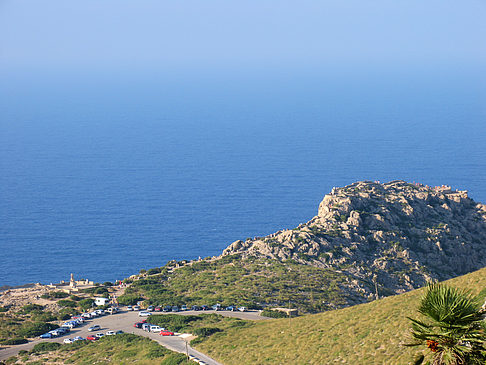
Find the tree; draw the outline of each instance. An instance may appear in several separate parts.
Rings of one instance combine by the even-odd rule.
[[[474,297],[470,292],[435,283],[428,286],[417,311],[425,317],[422,321],[408,317],[412,322],[412,335],[416,341],[408,346],[417,346],[424,345],[431,351],[425,356],[421,355],[414,364],[422,364],[427,358],[432,357],[425,363],[436,365],[447,365],[486,364],[486,326],[483,320],[484,312],[480,307],[484,298]]]

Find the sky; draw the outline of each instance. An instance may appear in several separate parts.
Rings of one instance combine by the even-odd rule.
[[[413,67],[468,69],[483,66],[486,61],[486,2],[482,0],[453,1],[447,0],[382,0],[290,1],[284,0],[206,1],[90,0],[76,1],[0,0],[0,72],[11,75],[43,72],[47,74],[70,73],[86,74],[100,72],[125,73],[157,72],[166,74],[175,73],[225,72],[232,73],[258,72],[262,74],[335,70],[378,69],[401,69]]]

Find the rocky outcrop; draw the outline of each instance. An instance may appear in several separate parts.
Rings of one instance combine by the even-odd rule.
[[[466,191],[456,191],[447,186],[433,187],[399,181],[383,183],[363,181],[340,188],[333,188],[331,193],[325,196],[319,206],[318,214],[309,221],[292,230],[283,230],[265,237],[236,241],[223,251],[223,256],[239,253],[245,256],[265,257],[282,261],[293,260],[302,264],[334,269],[349,275],[351,281],[356,283],[356,289],[370,298],[374,296],[376,287],[380,296],[399,293],[423,286],[429,280],[442,280],[461,275],[486,266],[486,206],[470,199]]]

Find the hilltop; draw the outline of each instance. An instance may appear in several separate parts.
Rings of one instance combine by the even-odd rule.
[[[154,305],[211,304],[219,302],[225,305],[241,304],[253,308],[288,305],[305,312],[316,312],[363,303],[381,297],[402,293],[422,286],[429,280],[444,280],[486,267],[486,206],[473,201],[465,191],[456,191],[447,186],[433,187],[399,181],[384,183],[362,181],[340,188],[334,188],[321,202],[316,216],[292,230],[283,230],[270,235],[232,243],[220,256],[194,261],[171,262],[160,268],[153,268],[129,280],[132,284],[120,300],[127,305],[142,299]]]
[[[433,187],[399,181],[384,183],[362,181],[340,188],[333,188],[330,194],[326,195],[319,206],[318,214],[309,221],[291,230],[283,230],[265,237],[236,241],[223,251],[222,257],[239,253],[243,257],[263,257],[280,261],[293,260],[301,264],[330,269],[346,274],[359,290],[370,298],[375,294],[371,283],[377,283],[379,295],[397,294],[422,286],[429,280],[443,280],[462,275],[486,266],[486,205],[474,202],[465,191],[456,191],[447,186]]]

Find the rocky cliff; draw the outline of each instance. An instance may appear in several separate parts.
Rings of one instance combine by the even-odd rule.
[[[424,285],[428,280],[435,279],[442,280],[461,275],[486,266],[486,205],[474,202],[465,191],[456,191],[447,186],[433,187],[399,181],[383,183],[363,181],[340,188],[333,188],[331,193],[325,196],[318,209],[318,214],[309,221],[292,230],[283,230],[265,237],[236,241],[223,251],[222,256],[240,254],[244,257],[264,257],[281,261],[293,260],[302,264],[332,269],[348,275],[350,283],[366,298],[373,299],[376,289],[381,296],[404,292]]]

